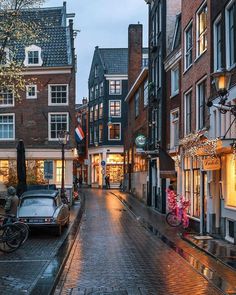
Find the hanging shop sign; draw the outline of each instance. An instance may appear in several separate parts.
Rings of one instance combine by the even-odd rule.
[[[204,159],[203,160],[203,170],[208,171],[216,170],[220,170],[221,166],[220,163],[220,159],[218,158],[214,158],[208,157]]]
[[[146,144],[146,140],[147,141],[145,136],[143,135],[138,135],[135,139],[135,143],[136,147],[140,148],[144,148]]]

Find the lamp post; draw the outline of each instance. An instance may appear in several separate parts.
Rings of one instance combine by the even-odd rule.
[[[61,130],[58,134],[58,140],[61,145],[61,156],[62,166],[61,183],[61,197],[64,202],[66,200],[65,189],[65,175],[64,171],[65,161],[65,145],[68,143],[69,139],[69,132],[65,130]]]
[[[226,103],[228,96],[228,92],[230,84],[231,78],[231,72],[228,71],[224,69],[221,69],[212,74],[214,84],[217,92],[220,97],[220,99],[219,103],[213,103],[212,101],[208,101],[207,106],[209,107],[213,106],[219,109],[219,110],[222,114],[226,114],[229,110],[236,118],[236,105],[231,105],[231,103]]]

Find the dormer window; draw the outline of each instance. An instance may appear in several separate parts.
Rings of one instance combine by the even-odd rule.
[[[9,48],[4,48],[6,49],[2,49],[0,52],[0,65],[3,66],[7,65],[9,63],[10,59],[10,52]]]
[[[31,45],[31,46],[25,48],[25,56],[24,65],[27,66],[42,66],[43,62],[41,56],[41,48],[35,45]]]

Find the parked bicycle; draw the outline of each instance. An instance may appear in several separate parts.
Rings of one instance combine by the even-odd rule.
[[[22,222],[16,220],[14,215],[4,214],[0,214],[1,219],[0,230],[0,251],[8,253],[12,252],[16,250],[22,245],[24,244],[28,237],[29,233],[29,229],[28,225]]]
[[[168,198],[168,202],[169,212],[166,216],[166,221],[169,225],[173,227],[177,227],[181,225],[186,229],[189,225],[189,218],[187,214],[189,206],[190,206],[190,202],[189,200],[185,200],[184,196],[178,196],[175,192],[171,190],[167,190]]]

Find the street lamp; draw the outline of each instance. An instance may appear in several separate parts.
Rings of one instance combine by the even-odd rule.
[[[64,201],[66,200],[65,189],[65,176],[64,172],[65,152],[65,145],[68,143],[69,139],[69,132],[65,130],[60,130],[58,134],[58,140],[61,145],[61,155],[62,167],[61,184],[61,195],[62,201]]]
[[[219,109],[219,110],[222,114],[226,114],[226,112],[230,111],[236,118],[236,105],[231,105],[231,103],[226,104],[229,92],[228,94],[231,78],[231,72],[228,71],[224,69],[221,69],[212,74],[213,80],[214,85],[215,83],[216,90],[219,96],[220,96],[220,100],[219,103],[213,103],[212,101],[208,101],[207,106],[209,107],[213,106]]]

